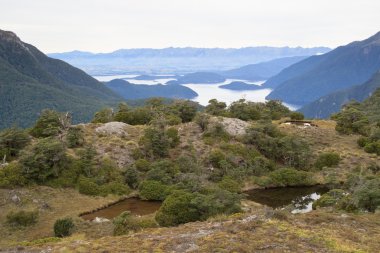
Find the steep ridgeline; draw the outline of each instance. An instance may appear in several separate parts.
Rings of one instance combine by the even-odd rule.
[[[265,62],[254,64],[247,65],[239,68],[221,72],[219,73],[226,78],[247,80],[253,81],[257,81],[266,80],[273,76],[277,75],[279,73],[284,69],[308,57],[304,56],[295,56],[293,57],[289,57],[281,58]]]
[[[106,83],[107,88],[108,87],[116,93],[120,95],[126,99],[141,99],[153,97],[175,98],[178,99],[191,99],[199,95],[191,89],[180,85],[160,85],[162,84],[154,85],[140,85],[133,84],[121,79],[115,79]]]
[[[90,120],[95,112],[105,105],[116,103],[122,99],[102,84],[82,71],[60,60],[53,59],[46,56],[35,47],[21,41],[14,33],[0,30],[0,128],[9,127],[13,125],[17,125],[23,127],[29,127],[37,118],[39,113],[42,109],[49,108],[61,111],[68,111],[73,113],[73,118],[74,122],[81,122]]]
[[[364,83],[380,68],[380,32],[365,40],[351,43],[345,46],[342,46],[324,55],[312,56],[285,69],[281,73],[267,81],[263,87],[276,88],[267,97],[267,99],[279,99],[285,102],[293,104],[304,105],[314,101],[321,97],[340,90]]]
[[[303,113],[306,117],[311,118],[328,118],[332,114],[340,111],[343,105],[353,100],[361,102],[372,94],[378,88],[380,88],[380,70],[368,81],[361,85],[338,91],[323,97],[301,108],[299,111]]]

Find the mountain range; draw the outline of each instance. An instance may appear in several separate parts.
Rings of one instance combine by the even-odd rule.
[[[339,47],[325,54],[321,55],[312,56],[293,65],[285,69],[275,76],[269,79],[263,86],[269,88],[275,88],[267,97],[267,99],[278,99],[290,104],[303,105],[314,102],[324,96],[340,90],[349,88],[353,86],[362,84],[371,78],[374,73],[380,69],[380,32],[365,40],[353,42],[345,46]]]
[[[122,100],[122,97],[116,94],[101,83],[84,72],[60,60],[49,58],[32,45],[23,42],[12,32],[0,30],[0,124],[0,128],[8,127],[12,125],[17,125],[21,127],[28,127],[31,123],[35,121],[42,109],[49,108],[61,111],[67,111],[72,112],[74,122],[81,122],[90,120],[95,112],[102,107],[116,103]]]
[[[258,63],[284,57],[303,56],[309,56],[330,51],[330,49],[326,47],[303,48],[299,47],[292,48],[288,47],[249,47],[236,49],[232,48],[194,48],[190,47],[182,48],[175,48],[171,47],[160,49],[122,49],[109,53],[93,53],[77,51],[62,53],[53,53],[48,56],[63,60],[71,64],[84,70],[92,75],[136,73],[147,74],[181,74],[195,72],[209,72],[222,71],[241,67],[245,65]]]

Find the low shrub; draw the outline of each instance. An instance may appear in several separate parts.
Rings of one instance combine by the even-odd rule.
[[[147,228],[157,227],[158,225],[157,223],[152,216],[136,216],[132,215],[129,211],[125,211],[115,218],[113,219],[114,229],[113,233],[116,237],[116,235],[121,235],[126,234],[130,231],[138,231],[142,229]]]
[[[302,120],[304,119],[304,115],[302,113],[298,112],[291,112],[290,115],[291,120]]]
[[[28,183],[27,179],[23,176],[23,172],[21,166],[17,163],[10,163],[10,164],[0,169],[0,188],[12,188],[25,185]]]
[[[139,189],[139,195],[142,199],[149,200],[164,200],[168,194],[169,194],[170,190],[168,186],[158,181],[150,180],[145,180],[140,184]]]
[[[325,207],[334,206],[345,196],[345,192],[343,190],[339,189],[334,189],[324,194],[317,200],[312,204],[313,209],[315,209],[318,207]]]
[[[321,169],[324,167],[328,167],[337,166],[339,163],[341,159],[339,154],[331,152],[327,152],[329,153],[323,153],[319,155],[316,162],[315,163],[315,167]]]
[[[81,194],[90,195],[94,196],[100,194],[101,190],[100,186],[97,184],[92,180],[88,178],[83,177],[79,179],[78,185],[78,189]]]
[[[26,211],[22,210],[22,211],[15,212],[11,211],[11,212],[7,214],[6,219],[7,224],[8,224],[15,227],[25,227],[33,225],[37,223],[38,219],[38,211]]]
[[[62,219],[58,219],[54,224],[54,233],[56,237],[64,237],[69,236],[71,235],[73,230],[75,227],[73,220],[70,218],[66,218]]]
[[[269,179],[270,177],[271,183],[275,186],[279,186],[283,187],[290,186],[305,186],[314,184],[314,181],[311,173],[303,171],[299,171],[292,168],[281,168],[269,174]]]

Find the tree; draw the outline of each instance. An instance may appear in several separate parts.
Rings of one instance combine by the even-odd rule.
[[[184,123],[189,122],[193,120],[196,114],[197,110],[197,103],[191,101],[185,100],[179,100],[174,102],[172,106],[174,109],[174,110],[178,112],[178,115],[181,119],[183,124]]]
[[[67,146],[70,148],[74,148],[82,146],[84,143],[84,136],[82,128],[78,127],[70,127],[67,132],[66,138]]]
[[[13,128],[6,129],[0,132],[0,159],[3,159],[4,155],[9,161],[12,158],[16,157],[19,153],[21,149],[22,149],[29,143],[30,139],[26,132],[23,130],[15,127],[11,127]]]
[[[55,136],[59,134],[64,130],[71,126],[71,118],[70,114],[66,113],[67,114],[62,114],[56,111],[48,109],[46,109],[41,112],[41,114],[39,118],[36,122],[34,126],[30,131],[31,135],[35,137],[48,137]]]
[[[53,138],[45,138],[40,140],[33,146],[31,150],[27,151],[21,156],[20,161],[22,168],[24,176],[29,180],[33,180],[38,183],[43,183],[50,179],[58,177],[61,170],[65,167],[67,159],[64,146],[61,142]]]
[[[118,110],[114,117],[114,120],[120,122],[129,123],[131,120],[131,115],[130,110],[127,104],[125,103],[120,103],[118,106]]]

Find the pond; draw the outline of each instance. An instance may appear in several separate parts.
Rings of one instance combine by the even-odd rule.
[[[138,198],[127,198],[109,206],[104,208],[85,215],[81,215],[82,218],[86,220],[92,220],[98,217],[110,219],[114,218],[120,214],[125,211],[129,211],[135,215],[145,215],[153,213],[158,210],[161,205],[161,201],[145,201]]]
[[[329,191],[329,189],[325,186],[313,186],[309,187],[288,187],[282,188],[260,189],[256,189],[245,192],[247,195],[247,199],[254,201],[261,204],[266,205],[273,208],[282,208],[286,206],[291,205],[292,213],[304,213],[308,212],[312,210],[312,204],[315,200],[319,199],[321,195]]]

